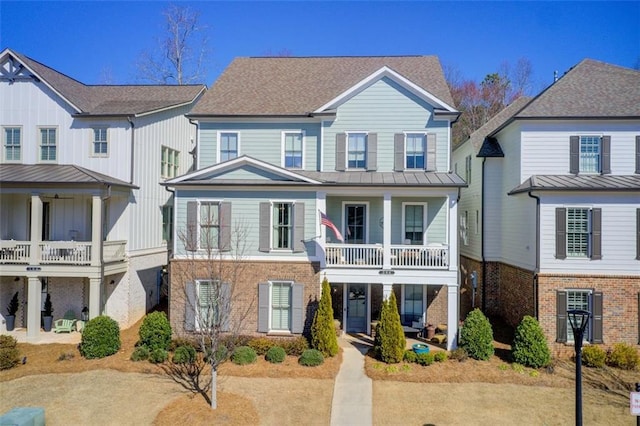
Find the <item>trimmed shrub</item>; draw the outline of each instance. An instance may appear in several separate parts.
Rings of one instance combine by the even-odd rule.
[[[87,359],[102,358],[116,353],[121,348],[120,331],[119,326],[117,322],[111,318],[103,315],[93,318],[86,323],[82,333],[81,341],[79,348],[81,355]]]
[[[232,361],[236,364],[241,365],[245,365],[253,363],[257,361],[257,355],[254,349],[248,346],[240,346],[235,349],[231,357]]]
[[[281,363],[285,360],[286,354],[285,350],[281,347],[277,346],[274,346],[268,350],[265,356],[266,360],[272,363]]]
[[[195,362],[196,358],[196,350],[190,345],[185,345],[177,347],[174,353],[172,358],[172,362],[176,364],[189,364]]]
[[[306,366],[316,366],[320,365],[324,362],[324,358],[321,352],[315,349],[306,349],[302,354],[299,359],[299,364]]]
[[[4,370],[12,368],[18,364],[20,359],[20,355],[19,351],[17,347],[17,343],[16,339],[12,336],[6,335],[0,335],[0,370]]]
[[[318,308],[315,313],[311,329],[311,346],[315,349],[319,350],[325,356],[333,357],[337,354],[339,349],[333,316],[334,314],[332,306],[331,293],[331,289],[328,281],[325,277],[322,283],[322,293]]]
[[[633,347],[625,343],[617,343],[609,353],[607,357],[607,364],[611,366],[627,370],[633,370],[637,369],[640,361],[637,350]]]
[[[453,360],[458,360],[456,361],[462,362],[466,361],[468,357],[468,355],[465,349],[461,347],[459,347],[455,349],[451,351],[450,350],[449,358]]]
[[[512,347],[512,357],[515,362],[528,367],[539,368],[547,366],[551,360],[551,354],[545,337],[542,329],[536,319],[527,315],[522,320],[515,331],[515,335]]]
[[[178,347],[183,346],[190,346],[195,348],[197,347],[197,343],[192,339],[186,338],[173,338],[170,343],[169,348],[170,351],[175,351]]]
[[[280,342],[280,346],[284,349],[287,355],[296,356],[300,356],[305,350],[309,349],[309,344],[307,339],[303,335],[295,338],[283,340]]]
[[[588,345],[582,348],[582,361],[585,366],[598,368],[602,368],[605,364],[607,354],[604,349],[599,346],[593,345]]]
[[[152,312],[145,317],[140,327],[139,332],[140,345],[149,347],[148,348],[152,351],[157,348],[168,350],[170,346],[172,331],[168,318],[164,312]]]
[[[403,358],[406,346],[406,340],[397,309],[396,297],[393,291],[387,300],[383,300],[381,309],[380,320],[376,328],[376,334],[374,342],[374,347],[375,353],[379,354],[380,360],[387,363],[399,363]]]
[[[437,362],[444,362],[448,360],[448,356],[447,352],[439,351],[438,352],[434,352],[434,361]]]
[[[460,333],[460,346],[464,348],[468,355],[473,358],[479,360],[488,360],[494,354],[493,335],[491,325],[489,321],[483,313],[477,307],[467,315]]]
[[[403,360],[406,362],[412,363],[416,363],[417,361],[417,354],[412,350],[405,350],[405,352],[403,356]]]
[[[145,346],[139,346],[134,349],[134,350],[131,355],[130,360],[136,362],[146,360],[149,358],[150,353],[149,349]]]
[[[166,350],[159,348],[154,348],[150,353],[149,358],[149,362],[156,364],[163,363],[168,359],[168,353]]]
[[[263,356],[267,353],[269,349],[270,349],[277,344],[274,340],[264,337],[261,337],[250,340],[247,346],[253,348],[257,355]]]
[[[430,352],[428,353],[420,353],[416,354],[417,358],[417,361],[416,361],[419,365],[426,366],[433,364],[434,360],[434,354]]]

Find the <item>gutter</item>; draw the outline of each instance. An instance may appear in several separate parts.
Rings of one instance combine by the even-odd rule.
[[[127,116],[127,121],[130,123],[131,127],[131,137],[130,160],[130,181],[129,183],[133,184],[134,178],[134,161],[135,155],[134,148],[135,134],[134,136],[135,125],[132,119],[132,116]]]
[[[190,124],[194,125],[196,129],[195,140],[195,145],[193,149],[188,153],[192,155],[193,163],[191,172],[199,169],[199,162],[198,164],[199,158],[199,121],[190,119],[192,118],[187,117]]]
[[[534,305],[534,316],[537,320],[539,314],[538,303],[538,279],[540,259],[540,197],[533,195],[531,191],[528,191],[528,196],[536,200],[536,232],[535,236],[536,242],[535,264],[533,280],[532,281],[532,285]]]

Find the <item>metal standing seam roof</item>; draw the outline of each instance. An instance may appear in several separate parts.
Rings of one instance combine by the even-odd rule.
[[[640,202],[640,175],[533,175],[508,193],[510,195],[532,191],[633,191],[638,192]]]
[[[198,102],[190,114],[195,116],[208,115],[246,115],[250,116],[273,115],[304,115],[316,110],[385,66],[396,72],[449,105],[454,105],[450,92],[445,80],[438,58],[434,56],[390,56],[384,57],[244,57],[235,58],[213,85]]]
[[[59,184],[80,185],[97,184],[117,186],[137,189],[137,186],[122,180],[75,165],[43,164],[36,164],[32,165],[22,164],[0,164],[0,185],[38,184],[39,185]]]
[[[63,74],[26,56],[9,50],[10,55],[36,73],[38,78],[45,81],[71,103],[81,110],[80,115],[130,115],[141,114],[194,102],[205,89],[205,85],[86,85]]]

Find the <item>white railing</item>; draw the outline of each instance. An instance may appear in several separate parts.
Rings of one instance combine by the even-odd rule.
[[[390,250],[390,266],[395,269],[447,269],[449,264],[449,246],[442,244],[432,244],[425,246],[401,245],[391,245]],[[382,268],[384,251],[382,244],[327,244],[325,248],[326,267]]]
[[[91,264],[91,242],[63,241],[46,241],[39,244],[40,259],[40,263],[45,264]]]
[[[8,264],[13,263],[29,263],[31,248],[30,242],[24,241],[5,240],[0,242],[0,263],[4,263]]]
[[[126,240],[120,240],[118,241],[105,241],[103,244],[103,258],[105,262],[110,262],[124,260],[125,256]]]

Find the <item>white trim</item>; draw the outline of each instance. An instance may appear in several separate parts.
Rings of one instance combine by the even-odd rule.
[[[274,229],[274,223],[273,212],[275,203],[286,204],[291,204],[291,215],[292,219],[291,228],[291,234],[293,237],[294,231],[296,218],[295,217],[294,206],[297,200],[277,199],[270,199],[270,212],[269,216],[270,224],[269,247],[269,253],[282,253],[286,254],[293,253],[293,238],[291,241],[291,248],[275,248],[273,239]]]
[[[2,145],[1,150],[2,148],[2,161],[6,163],[19,164],[23,162],[24,156],[24,134],[22,125],[2,125],[2,136],[1,141]],[[20,142],[19,146],[20,150],[20,160],[7,160],[7,145],[6,130],[9,129],[19,129],[20,137]]]
[[[236,154],[235,158],[228,160],[224,161],[227,162],[241,157],[241,138],[239,130],[218,130],[216,137],[216,163],[221,163],[221,134],[235,134],[237,139]]]
[[[343,201],[342,204],[341,231],[346,243],[347,236],[346,209],[346,205],[362,205],[366,206],[365,211],[365,239],[364,244],[368,244],[369,240],[370,220],[370,201]]]
[[[369,131],[356,131],[350,130],[348,131],[344,131],[345,137],[345,162],[344,166],[346,171],[366,171],[368,166],[367,161],[368,154],[369,148],[369,141],[368,139]],[[352,168],[349,167],[349,138],[350,134],[357,135],[365,134],[365,145],[364,158],[365,166],[361,168],[360,167]]]
[[[322,120],[320,124],[320,137],[318,143],[317,149],[318,149],[320,153],[319,164],[319,170],[320,172],[324,171],[324,147],[325,127],[325,123],[329,121],[327,120]],[[318,166],[317,164],[316,167]]]
[[[58,125],[36,125],[37,131],[36,135],[37,139],[37,163],[48,164],[55,164],[59,163],[60,157],[60,147],[59,142],[60,138]],[[49,130],[54,128],[55,132],[55,144],[56,160],[42,160],[42,130]]]
[[[301,129],[299,130],[285,130],[281,131],[281,167],[285,169],[292,170],[306,170],[306,131]],[[286,167],[286,158],[285,154],[286,150],[286,136],[290,134],[295,135],[301,135],[301,142],[302,144],[301,149],[302,153],[301,166],[300,168],[294,167]]]
[[[402,209],[401,214],[402,243],[400,244],[404,244],[405,236],[405,210],[406,206],[413,205],[419,205],[423,206],[423,241],[422,245],[427,245],[427,234],[428,212],[428,202],[401,202]]]
[[[404,137],[404,157],[403,159],[404,163],[403,167],[405,171],[426,170],[427,162],[427,134],[430,133],[426,130],[421,130],[419,131],[403,131]],[[424,165],[422,169],[418,168],[413,168],[409,169],[407,166],[407,135],[418,135],[423,134],[423,145],[424,161]]]
[[[593,299],[594,289],[590,288],[565,288],[564,290],[566,293],[566,304],[567,310],[569,303],[569,292],[578,293],[587,293],[588,295],[587,303],[588,307],[586,311],[593,312]],[[593,314],[589,316],[588,323],[588,333],[583,336],[583,343],[587,343],[592,341],[593,331]],[[573,332],[570,340],[569,335],[569,330],[571,327],[569,321],[568,314],[566,318],[567,323],[566,332],[566,343],[570,344],[574,343]],[[556,314],[557,317],[557,311]]]
[[[94,158],[109,158],[111,149],[110,148],[110,133],[108,125],[101,125],[97,126],[90,126],[90,144],[89,157]],[[95,130],[106,130],[106,138],[107,152],[103,154],[104,153],[95,153]]]
[[[382,68],[365,78],[313,112],[320,113],[326,110],[334,109],[373,84],[384,77],[388,77],[406,89],[432,105],[445,109],[452,112],[457,112],[457,110],[422,88],[386,66],[383,66]]]
[[[214,198],[199,198],[195,200],[197,204],[197,212],[196,217],[197,229],[196,236],[197,240],[196,249],[197,252],[202,252],[208,249],[200,247],[201,236],[200,233],[201,225],[201,221],[200,212],[202,203],[213,204],[217,204],[219,209],[221,204],[223,201],[222,199]],[[219,252],[219,246],[210,248],[212,252]],[[219,216],[219,211],[218,214],[218,233],[220,229]],[[219,239],[219,232],[218,237]]]

